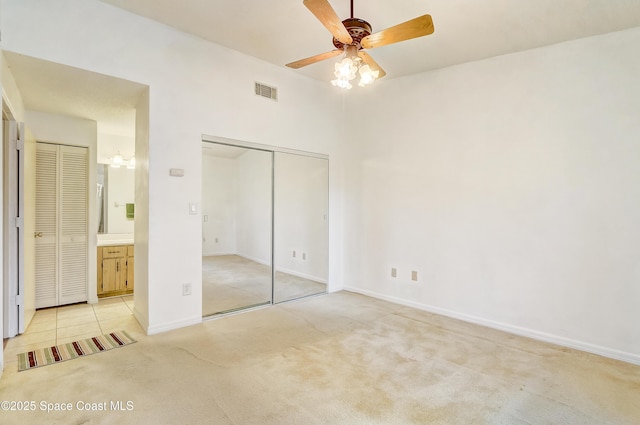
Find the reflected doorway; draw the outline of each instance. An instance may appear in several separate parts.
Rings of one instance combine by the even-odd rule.
[[[202,243],[202,282],[203,316],[226,314],[244,309],[282,302],[327,292],[328,274],[328,160],[325,156],[292,151],[284,152],[260,145],[243,146],[205,140],[203,144]]]

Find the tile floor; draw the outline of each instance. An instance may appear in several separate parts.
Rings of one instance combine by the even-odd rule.
[[[114,330],[125,330],[135,339],[144,332],[132,314],[133,310],[133,295],[101,299],[97,304],[89,304],[85,303],[38,310],[25,332],[19,336],[7,340],[4,349],[5,368],[12,362],[17,362],[17,354],[30,350],[57,345],[104,334]]]

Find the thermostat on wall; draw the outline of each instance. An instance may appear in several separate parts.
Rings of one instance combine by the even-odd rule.
[[[184,169],[176,168],[171,168],[170,171],[170,176],[179,177],[183,177],[184,175]]]

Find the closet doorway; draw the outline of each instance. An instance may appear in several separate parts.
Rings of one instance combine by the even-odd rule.
[[[202,283],[203,317],[219,315],[323,293],[327,291],[328,269],[328,160],[326,156],[282,149],[210,137],[203,141],[202,246]]]
[[[87,245],[88,237],[88,148],[39,142],[36,145],[36,225],[34,234],[35,242],[35,294],[36,309],[87,301],[88,269]]]

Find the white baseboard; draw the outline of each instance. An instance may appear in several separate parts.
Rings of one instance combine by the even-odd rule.
[[[135,303],[134,305],[133,314],[134,317],[138,322],[141,326],[147,335],[149,326],[147,321],[140,313],[135,307]]]
[[[282,268],[278,268],[280,269],[276,269],[276,272],[281,272],[287,274],[305,279],[311,280],[317,282],[322,283],[326,285],[327,284],[327,280],[303,273],[295,271]]]
[[[327,284],[327,280],[303,273],[283,268],[277,268],[276,271],[292,275],[298,277],[315,281],[320,283]],[[236,255],[251,261],[267,266],[271,266],[270,261],[266,261],[246,255],[239,253],[233,253]]]
[[[272,265],[271,264],[270,260],[265,260],[257,258],[241,253],[234,253],[234,255],[236,255],[245,259],[270,267]]]
[[[146,330],[147,331],[147,335],[151,335],[165,332],[177,329],[202,323],[203,319],[201,316],[172,322],[170,322],[152,326],[148,326]]]
[[[614,359],[637,365],[640,365],[640,355],[593,344],[547,333],[512,325],[483,318],[407,300],[383,294],[354,287],[345,286],[344,290],[357,293],[379,299],[429,312],[475,324],[542,341]]]
[[[202,255],[203,257],[214,256],[237,255],[236,254],[236,252],[203,252]]]

